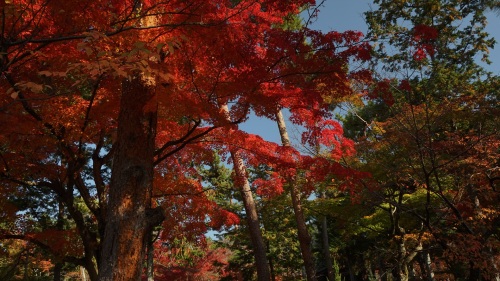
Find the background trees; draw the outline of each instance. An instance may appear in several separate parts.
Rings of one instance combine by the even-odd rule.
[[[374,216],[388,216],[383,229],[389,236],[395,250],[391,255],[394,259],[390,264],[392,273],[398,279],[406,281],[417,274],[411,270],[411,262],[420,263],[421,273],[428,278],[439,275],[472,280],[497,278],[498,244],[497,231],[498,209],[488,202],[498,199],[498,193],[486,176],[498,167],[498,78],[485,70],[477,63],[479,57],[488,62],[487,51],[493,43],[484,30],[486,22],[485,11],[498,3],[494,1],[471,2],[451,1],[405,1],[401,2],[377,1],[379,8],[366,14],[370,30],[369,36],[377,40],[378,48],[376,54],[379,83],[369,90],[368,96],[377,100],[347,117],[345,125],[352,137],[358,140],[363,166],[372,173],[374,182],[366,184],[377,187]],[[435,260],[431,266],[425,266],[430,264],[430,257]]]

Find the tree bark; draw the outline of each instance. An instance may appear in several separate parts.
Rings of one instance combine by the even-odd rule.
[[[82,266],[79,267],[80,273],[80,280],[83,281],[88,281],[88,277],[87,279],[88,275],[86,269]]]
[[[230,151],[236,177],[236,183],[239,188],[242,198],[246,214],[246,217],[251,239],[257,272],[258,281],[269,281],[271,278],[264,240],[262,236],[256,205],[253,196],[248,179],[245,165],[242,157],[237,149],[231,149]],[[226,121],[231,122],[231,119],[229,115],[229,110],[227,105],[222,105],[221,108],[226,116]]]
[[[63,263],[59,262],[54,265],[53,274],[53,281],[62,281],[61,276],[63,265]]]
[[[432,263],[430,255],[428,251],[427,250],[423,252],[424,258],[425,267],[427,275],[427,280],[430,281],[435,281],[434,276],[434,272],[432,268]]]
[[[348,254],[347,257],[347,263],[349,275],[350,281],[356,281],[354,270],[351,263],[351,258]]]
[[[297,185],[297,177],[291,183],[290,191],[295,218],[297,224],[298,236],[302,257],[308,281],[313,281],[317,280],[316,275],[316,269],[311,248],[311,238],[308,231],[302,207],[300,190]],[[276,119],[279,130],[282,143],[283,146],[290,146],[291,144],[284,119],[281,110],[276,111]]]
[[[406,262],[406,255],[407,253],[406,248],[404,244],[404,235],[400,237],[402,238],[398,238],[398,248],[399,248],[398,252],[398,256],[397,273],[396,280],[401,281],[408,281],[409,276],[408,275],[408,266]]]
[[[153,232],[151,231],[148,235],[147,254],[147,265],[146,267],[147,281],[154,281],[154,243],[155,239],[153,237]]]
[[[327,220],[326,216],[321,217],[322,223],[322,234],[323,254],[324,258],[327,269],[327,274],[328,280],[332,280],[331,281],[335,280],[335,277],[333,269],[333,263],[331,257],[329,248],[328,229]]]
[[[59,230],[63,230],[64,220],[64,208],[63,204],[59,200],[58,205],[58,210],[57,221],[55,227]],[[63,269],[64,263],[65,262],[58,261],[56,260],[53,271],[53,281],[61,281],[62,267]]]
[[[262,235],[256,207],[247,177],[246,172],[246,168],[238,151],[231,151],[231,155],[234,165],[235,173],[237,178],[237,182],[241,185],[240,190],[245,209],[247,221],[250,233],[253,249],[257,269],[258,281],[266,281],[270,280],[270,273],[266,253],[266,249]]]
[[[148,234],[153,223],[149,210],[151,205],[151,193],[153,181],[153,167],[154,145],[156,125],[156,106],[151,106],[154,98],[154,91],[142,81],[139,74],[131,79],[123,82],[117,133],[116,150],[114,154],[104,236],[102,242],[101,259],[99,269],[99,280],[111,281],[126,280],[140,280]]]
[[[481,271],[480,269],[475,267],[475,265],[473,261],[470,261],[469,264],[470,268],[469,275],[467,280],[470,281],[481,281]]]

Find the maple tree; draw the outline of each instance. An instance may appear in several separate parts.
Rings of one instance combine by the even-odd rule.
[[[351,94],[350,79],[368,79],[366,72],[348,73],[346,67],[349,59],[368,59],[369,46],[359,42],[361,34],[354,32],[324,34],[304,27],[297,30],[287,30],[278,27],[287,16],[299,13],[302,6],[313,5],[314,1],[52,1],[15,1],[2,1],[1,57],[0,61],[2,94],[1,101],[1,194],[10,194],[1,210],[16,220],[21,208],[10,203],[13,198],[33,196],[39,205],[50,207],[44,198],[57,202],[62,214],[72,224],[58,229],[49,224],[34,232],[26,228],[14,229],[2,228],[1,237],[35,241],[59,260],[85,266],[91,280],[136,280],[141,276],[146,243],[153,228],[163,223],[166,239],[182,232],[198,233],[206,230],[207,217],[217,226],[235,224],[234,214],[225,212],[206,196],[193,163],[201,165],[212,160],[214,148],[225,154],[240,148],[241,159],[233,158],[235,162],[246,161],[250,166],[262,161],[273,164],[277,171],[284,170],[301,154],[239,131],[235,125],[245,120],[251,109],[258,115],[273,118],[277,108],[289,108],[295,121],[318,135],[317,121],[330,116],[324,97]],[[55,231],[78,236],[70,242],[76,245],[72,251],[62,251],[55,248],[58,244],[68,246],[66,242],[48,239]],[[306,158],[300,162],[303,167],[331,168]],[[269,280],[263,269],[259,274],[260,280]],[[44,191],[46,197],[32,195]],[[254,254],[259,254],[257,246],[253,245]],[[312,180],[322,173],[310,174]]]

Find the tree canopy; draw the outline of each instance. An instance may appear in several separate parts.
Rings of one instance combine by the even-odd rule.
[[[496,43],[485,31],[487,11],[498,9],[499,1],[374,1],[375,8],[365,14],[369,33],[311,30],[306,14],[316,16],[319,3],[310,0],[168,1],[139,0],[111,1],[12,0],[0,2],[0,279],[11,280],[37,278],[57,280],[78,275],[94,280],[271,280],[424,280],[496,280],[500,279],[499,139],[499,77],[485,70],[477,60],[489,62],[488,51]],[[282,143],[273,143],[239,128],[252,115],[276,122]],[[283,115],[301,130],[300,147],[291,145]],[[219,232],[216,242],[206,237],[207,231]],[[347,113],[337,116],[338,108],[348,108]]]

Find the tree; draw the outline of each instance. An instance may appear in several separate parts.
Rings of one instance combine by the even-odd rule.
[[[256,265],[258,278],[260,280],[270,280],[271,278],[266,252],[266,247],[260,228],[260,224],[256,206],[252,190],[250,189],[250,185],[247,174],[247,170],[240,150],[233,148],[230,150],[230,154],[233,164],[235,175],[235,182],[239,189],[245,210],[248,227],[252,243]],[[223,105],[222,109],[227,116],[226,119],[229,123],[232,121],[229,113],[229,109],[227,105]]]
[[[81,242],[81,252],[71,255],[55,253],[62,260],[85,266],[92,280],[137,280],[140,276],[148,232],[160,222],[172,228],[164,218],[167,210],[190,205],[187,199],[181,205],[170,205],[169,198],[176,194],[194,195],[204,190],[191,165],[209,162],[214,148],[226,152],[237,147],[246,149],[243,160],[250,163],[259,158],[286,164],[269,142],[243,134],[233,126],[246,119],[251,108],[262,117],[274,114],[277,105],[293,109],[295,118],[305,121],[312,116],[329,115],[322,99],[331,94],[321,90],[329,87],[338,89],[337,95],[349,94],[348,81],[357,75],[346,73],[345,66],[350,59],[367,57],[368,47],[358,43],[360,35],[352,32],[324,34],[304,28],[292,31],[277,28],[286,16],[299,13],[301,7],[314,1],[98,1],[18,1],[2,1],[1,57],[0,61],[2,94],[1,101],[1,193],[24,197],[26,190],[45,190],[62,206],[66,216],[72,220]],[[2,238],[17,237],[27,241],[32,235],[20,229],[16,234],[2,228]],[[206,204],[213,206],[206,197],[200,197]],[[201,218],[204,210],[193,209],[198,214]],[[227,113],[221,108],[230,103]],[[178,189],[172,185],[182,183]]]
[[[261,229],[262,236],[266,246],[266,254],[269,264],[271,280],[299,278],[303,275],[302,268],[303,260],[297,238],[297,228],[293,213],[293,209],[290,196],[278,187],[281,181],[267,164],[262,164],[248,170],[248,177],[250,189],[253,193]],[[229,248],[234,253],[231,263],[233,274],[228,280],[232,280],[239,276],[247,280],[254,278],[255,271],[251,256],[252,243],[247,230],[248,226],[243,221],[238,225],[230,228],[218,235],[220,238],[218,243],[224,248]],[[242,217],[246,217],[240,196],[230,196],[233,191],[231,183],[227,184],[225,179],[229,178],[229,170],[214,162],[206,172],[207,178],[210,182],[210,187],[221,189],[227,188],[225,193],[222,189],[218,193],[218,202]],[[288,188],[283,185],[283,189]]]
[[[303,259],[306,272],[307,280],[311,281],[316,279],[316,270],[311,247],[311,237],[307,229],[307,227],[301,200],[301,192],[298,186],[298,179],[296,178],[292,178],[290,184],[290,192],[292,204],[294,210],[295,218],[297,224],[298,236],[301,252]],[[276,120],[279,130],[282,143],[283,146],[288,147],[291,145],[283,115],[281,111],[277,111],[276,116]]]
[[[488,62],[487,51],[495,43],[484,30],[486,23],[485,11],[497,5],[498,1],[465,2],[461,1],[375,1],[379,8],[366,14],[370,30],[368,35],[377,42],[375,67],[379,72],[378,82],[367,91],[369,104],[348,116],[344,125],[358,143],[360,164],[373,175],[373,180],[364,184],[372,190],[380,190],[372,200],[378,209],[371,215],[381,218],[385,212],[386,220],[382,231],[390,233],[394,251],[391,271],[397,280],[407,280],[416,272],[415,265],[421,251],[434,259],[432,265],[443,273],[435,278],[455,278],[464,277],[473,280],[493,278],[498,274],[498,243],[492,236],[497,232],[498,208],[490,204],[491,198],[498,198],[498,193],[492,181],[488,180],[498,164],[498,152],[494,148],[499,140],[497,105],[498,101],[498,77],[487,72],[477,62],[479,57]],[[432,278],[432,269],[420,262],[422,275]]]

